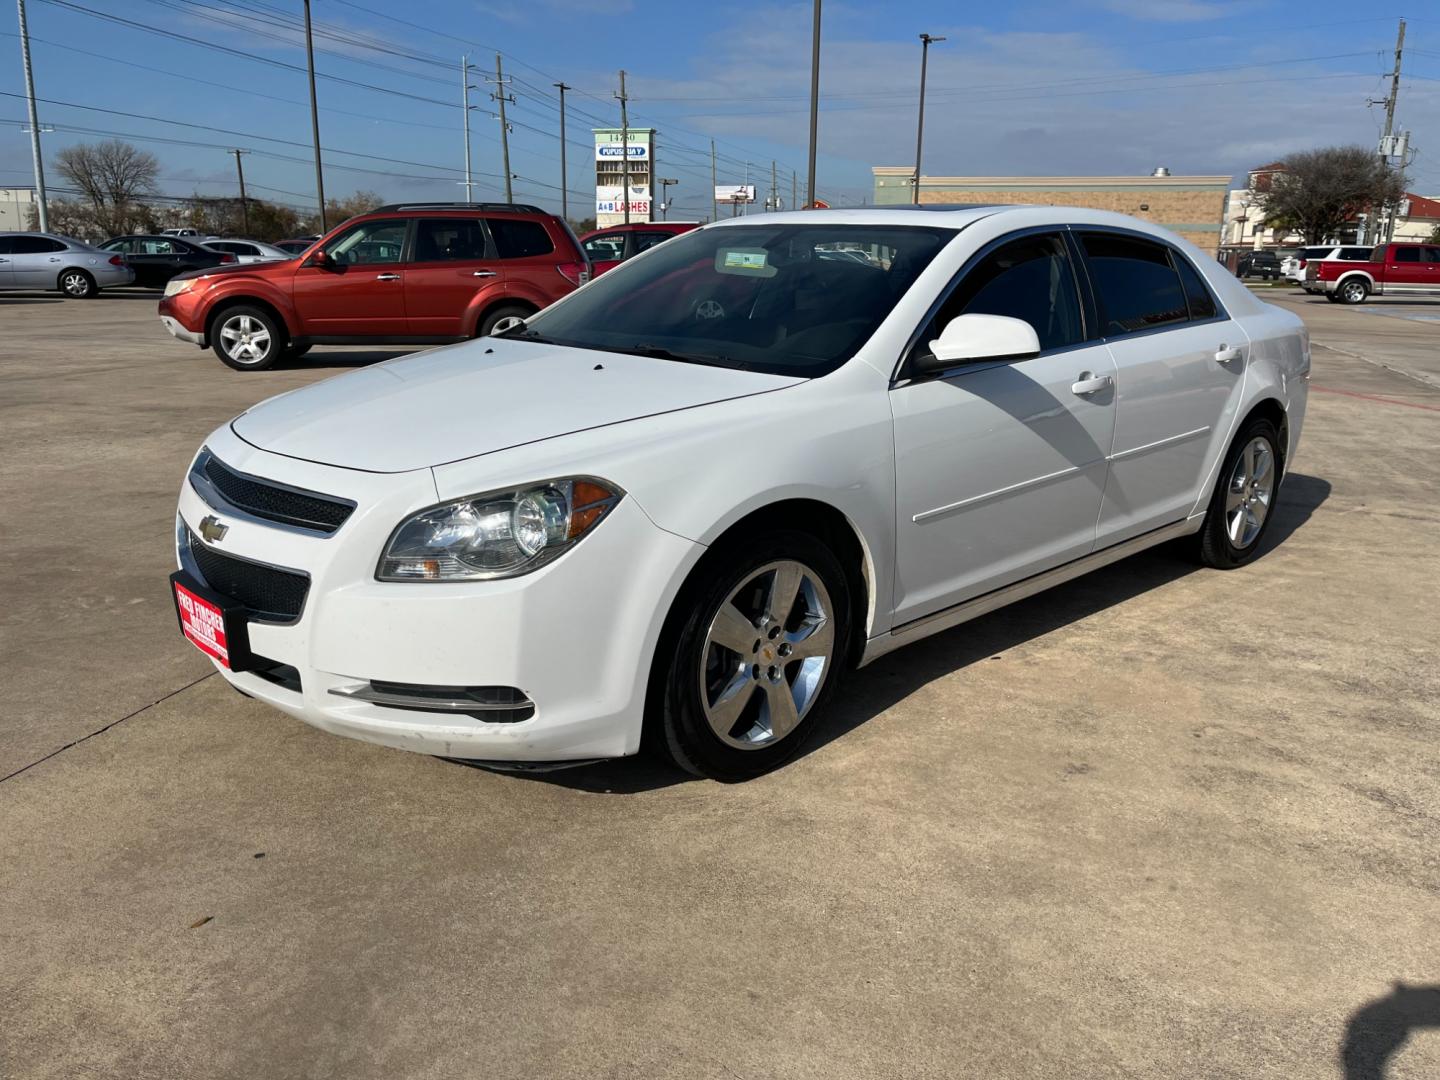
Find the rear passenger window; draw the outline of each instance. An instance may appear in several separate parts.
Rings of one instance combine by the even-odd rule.
[[[962,314],[983,314],[1007,316],[1023,320],[1034,328],[1044,351],[1081,343],[1085,337],[1078,293],[1064,239],[1055,233],[1025,237],[1001,246],[972,268],[942,305],[932,325],[920,338],[925,344],[937,337],[950,321]]]
[[[1186,322],[1188,316],[1186,299],[1179,277],[1171,263],[1168,249],[1161,245],[1136,238],[1105,234],[1082,234],[1082,241],[1101,310],[1103,331],[1106,336],[1114,336]]]
[[[1217,307],[1214,299],[1200,275],[1188,261],[1172,252],[1172,258],[1179,274],[1188,307],[1189,317],[1193,322],[1211,319],[1217,317]]]
[[[662,232],[642,232],[636,234],[634,239],[635,251],[638,254],[670,239],[673,234]]]
[[[1426,261],[1433,263],[1440,263],[1440,247],[1428,246],[1425,249]]]
[[[512,259],[546,255],[554,252],[554,246],[544,226],[538,222],[523,220],[487,219],[500,259]]]
[[[1341,260],[1354,261],[1369,261],[1372,249],[1368,248],[1352,247],[1352,248],[1341,248],[1338,256]]]
[[[482,225],[478,219],[436,219],[422,218],[417,221],[415,262],[457,261],[480,261],[486,259],[486,242]]]
[[[1396,263],[1417,263],[1421,261],[1421,254],[1420,249],[1412,247],[1397,247],[1394,251],[1394,257],[1393,261]]]
[[[11,254],[39,254],[65,251],[65,245],[58,241],[42,236],[17,236],[12,239]]]

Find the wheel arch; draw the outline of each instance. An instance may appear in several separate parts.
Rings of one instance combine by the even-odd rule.
[[[227,310],[237,307],[255,307],[265,311],[275,319],[288,340],[295,338],[290,322],[283,311],[274,303],[262,297],[247,293],[230,293],[215,299],[208,308],[204,324],[204,333],[207,342],[213,342],[213,326]]]
[[[1361,279],[1365,282],[1367,290],[1373,294],[1376,290],[1376,284],[1372,274],[1363,270],[1348,270],[1340,274],[1336,281],[1336,291],[1343,287],[1344,283],[1355,278]]]
[[[528,308],[530,314],[534,314],[546,306],[544,302],[537,303],[530,295],[499,292],[479,295],[467,311],[463,328],[465,336],[472,337],[477,335],[486,318],[499,307],[519,307]]]
[[[86,276],[90,280],[93,291],[99,292],[98,280],[93,272],[80,265],[71,264],[63,267],[56,274],[55,278],[56,288],[63,293],[63,279],[67,274],[77,272]]]
[[[1236,429],[1237,433],[1254,419],[1261,418],[1269,420],[1276,429],[1279,437],[1280,467],[1283,477],[1289,454],[1289,438],[1288,411],[1285,406],[1278,398],[1266,396],[1253,403]]]

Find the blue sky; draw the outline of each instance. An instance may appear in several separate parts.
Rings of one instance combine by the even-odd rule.
[[[1235,174],[1294,150],[1344,141],[1373,146],[1384,112],[1366,100],[1384,97],[1400,6],[1315,0],[1026,0],[1000,5],[932,3],[831,3],[825,5],[818,189],[835,204],[856,204],[871,193],[870,165],[912,162],[921,30],[948,38],[931,49],[924,171],[952,175],[1136,174],[1164,164],[1176,173]],[[556,80],[571,84],[569,174],[572,217],[592,208],[590,126],[618,123],[617,71],[628,70],[632,124],[658,127],[660,173],[680,180],[672,194],[677,218],[709,214],[709,139],[718,140],[721,183],[768,182],[772,158],[779,161],[781,195],[789,201],[791,169],[805,182],[811,3],[614,0],[313,0],[327,195],[367,188],[394,198],[461,199],[460,55],[489,71],[501,50],[513,93],[511,155],[518,197],[558,207],[560,176]],[[234,163],[224,150],[242,146],[250,193],[303,207],[314,199],[304,54],[296,28],[301,0],[27,0],[37,89],[40,107],[47,156],[65,146],[118,133],[158,155],[166,193],[234,194]],[[1398,125],[1413,131],[1412,191],[1440,193],[1440,18],[1410,17]],[[483,199],[500,195],[499,127],[485,86],[472,92],[472,156]],[[0,95],[0,185],[30,183],[30,158],[21,98]],[[23,92],[15,15],[0,16],[0,93]]]

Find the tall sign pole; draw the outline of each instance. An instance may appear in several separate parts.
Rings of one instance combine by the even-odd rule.
[[[568,221],[568,179],[566,133],[566,111],[565,94],[571,88],[562,81],[552,84],[559,90],[560,104],[560,154],[561,176],[562,217]]]
[[[319,206],[321,233],[328,232],[328,227],[323,180],[323,174],[317,105],[310,4],[310,0],[304,0],[305,33],[309,87],[317,197]]]
[[[816,196],[816,163],[818,124],[818,104],[822,0],[814,0],[813,13],[811,87],[810,96],[809,143],[807,183],[807,206],[814,203]]]
[[[48,210],[40,136],[41,132],[37,112],[26,15],[25,0],[17,0],[19,27],[22,52],[23,72],[25,81],[38,215],[39,230],[43,232],[49,232]]]

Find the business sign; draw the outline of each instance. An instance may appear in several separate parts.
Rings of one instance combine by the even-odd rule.
[[[624,214],[626,209],[621,186],[598,186],[596,190],[596,214]],[[651,193],[649,185],[632,185],[630,189],[629,212],[633,215],[649,215],[651,211]]]
[[[650,147],[647,143],[632,141],[627,144],[619,141],[611,142],[596,143],[596,160],[624,160],[628,154],[628,159],[632,161],[649,161]]]
[[[752,203],[756,201],[756,187],[752,185],[718,185],[714,188],[716,202],[737,203]]]

